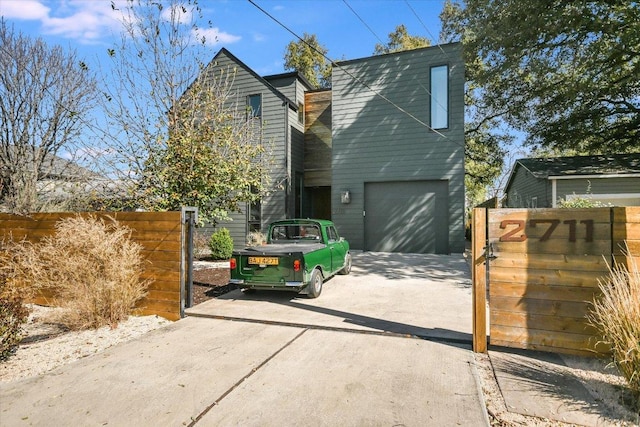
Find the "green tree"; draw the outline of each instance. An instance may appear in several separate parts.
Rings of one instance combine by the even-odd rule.
[[[205,69],[201,76],[193,83],[172,108],[172,119],[168,135],[162,139],[161,148],[151,151],[145,164],[143,184],[144,194],[150,208],[165,210],[176,210],[183,206],[197,206],[203,221],[214,223],[229,218],[228,212],[240,212],[240,203],[258,200],[269,183],[268,168],[269,162],[264,160],[270,147],[261,141],[261,125],[259,119],[247,120],[245,109],[234,106],[235,94],[230,88],[235,74],[233,70],[220,71],[216,76]]]
[[[112,8],[121,18],[123,29],[121,43],[107,52],[113,74],[105,77],[111,83],[105,90],[105,109],[111,126],[106,133],[109,148],[104,161],[120,172],[119,182],[128,182],[135,203],[151,210],[174,210],[186,205],[198,207],[201,219],[212,223],[227,219],[230,212],[239,211],[241,202],[251,202],[265,193],[269,183],[268,175],[269,151],[261,136],[261,121],[247,121],[245,106],[237,103],[238,96],[233,88],[235,72],[232,68],[215,72],[204,63],[210,54],[207,28],[200,27],[201,9],[196,0],[159,2],[152,0],[129,0],[122,9]]]
[[[298,71],[316,88],[327,88],[331,87],[331,78],[332,64],[326,58],[328,51],[324,46],[320,44],[315,34],[308,34],[305,32],[301,40],[291,42],[287,45],[284,56],[285,69]]]
[[[374,50],[374,55],[377,55],[426,47],[430,46],[430,40],[424,37],[409,35],[406,28],[402,23],[396,27],[394,32],[389,33],[388,37],[388,41],[386,45],[376,44]]]
[[[471,98],[477,111],[476,120],[487,123],[503,121],[511,128],[525,133],[527,145],[562,152],[567,149],[585,153],[637,151],[640,132],[640,3],[599,1],[575,2],[536,0],[525,2],[510,0],[499,2],[484,0],[469,0],[458,2],[448,0],[441,15],[443,23],[443,40],[462,40],[468,80],[472,85]]]

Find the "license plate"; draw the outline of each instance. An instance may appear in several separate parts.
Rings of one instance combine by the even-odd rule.
[[[266,265],[278,265],[280,260],[276,257],[249,257],[249,264]]]

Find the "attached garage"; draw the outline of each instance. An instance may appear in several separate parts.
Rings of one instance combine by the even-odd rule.
[[[431,253],[446,254],[450,253],[449,242],[448,181],[440,180],[425,180],[423,181],[373,182],[365,183],[364,200],[364,249],[368,251],[414,253]]]

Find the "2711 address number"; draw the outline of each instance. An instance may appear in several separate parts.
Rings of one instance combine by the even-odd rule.
[[[529,227],[535,228],[539,225],[548,224],[548,227],[539,239],[541,242],[549,240],[560,224],[569,227],[569,236],[568,240],[571,242],[576,242],[578,228],[578,224],[585,229],[585,242],[592,242],[594,233],[594,220],[581,220],[579,221],[574,219],[561,221],[560,219],[529,219]],[[499,227],[508,231],[499,238],[499,242],[523,242],[527,240],[527,236],[525,232],[526,224],[526,220],[502,220]]]

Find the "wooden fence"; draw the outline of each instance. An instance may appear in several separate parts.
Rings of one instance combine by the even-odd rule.
[[[490,341],[494,345],[576,354],[590,354],[608,349],[598,345],[594,330],[585,319],[591,302],[599,294],[598,281],[608,275],[608,264],[615,262],[628,264],[633,260],[640,264],[640,208],[615,208],[589,209],[475,209],[474,214],[473,275],[474,295],[474,349],[481,352],[486,350],[486,318],[484,314],[486,287],[488,285]],[[626,241],[631,255],[627,257],[622,254]],[[488,276],[486,269],[486,257],[490,258]]]
[[[144,315],[155,314],[171,320],[180,319],[182,310],[184,270],[184,223],[181,212],[117,212],[115,213],[41,213],[24,216],[0,214],[0,238],[18,240],[25,238],[30,241],[36,242],[45,236],[53,235],[55,231],[55,224],[61,219],[79,215],[85,216],[94,215],[99,218],[115,218],[120,224],[131,228],[131,239],[143,246],[142,254],[145,260],[145,269],[141,278],[152,280],[146,297],[137,304],[137,313]],[[45,299],[41,298],[36,303],[45,303]]]

